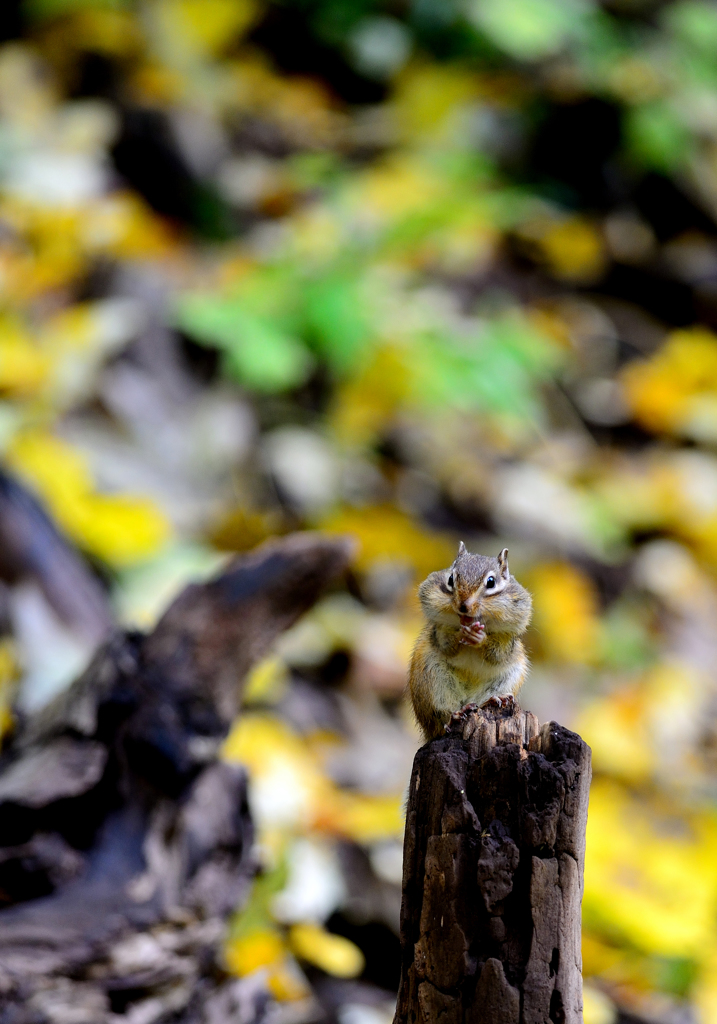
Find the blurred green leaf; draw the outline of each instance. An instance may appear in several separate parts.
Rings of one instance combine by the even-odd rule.
[[[696,50],[706,52],[712,59],[717,51],[717,4],[702,0],[687,0],[687,2],[666,5],[663,9],[663,18],[667,28],[682,41]]]
[[[370,336],[369,317],[354,270],[353,274],[330,274],[308,282],[303,293],[305,313],[309,335],[321,353],[338,373],[344,373],[353,368],[369,342]]]
[[[298,189],[314,189],[329,186],[340,176],[342,169],[341,162],[336,154],[328,151],[324,152],[300,152],[287,159],[287,169],[293,183]]]
[[[230,920],[228,938],[232,939],[249,934],[261,928],[274,926],[274,920],[271,910],[271,905],[276,896],[286,885],[288,874],[286,859],[283,855],[276,866],[257,875],[255,879],[246,905],[235,913]]]
[[[481,30],[497,45],[508,54],[520,60],[534,60],[546,57],[556,52],[574,35],[581,29],[590,9],[589,5],[579,0],[473,0],[468,10],[468,15]]]
[[[225,353],[227,371],[249,387],[268,392],[280,391],[303,383],[310,369],[311,359],[305,346],[296,338],[278,328],[269,318],[255,315],[247,311],[241,299],[222,300],[214,297],[188,296],[180,301],[177,321],[179,326],[200,343],[213,346]]]
[[[539,420],[541,416],[541,403],[536,387],[558,367],[560,358],[556,348],[519,316],[509,314],[487,322],[475,333],[467,335],[449,334],[424,336],[418,344],[415,363],[420,397],[428,404],[480,409],[484,411],[506,414],[517,419]]]
[[[641,164],[664,173],[671,173],[684,163],[691,150],[691,138],[689,128],[667,102],[657,101],[630,109],[626,114],[625,131],[629,148],[632,154]]]
[[[28,17],[35,18],[50,18],[87,9],[121,9],[133,6],[131,0],[24,0],[23,8]]]
[[[693,959],[676,957],[653,958],[654,981],[655,987],[664,991],[670,992],[683,999],[689,996],[690,990],[694,984],[699,972],[699,966]]]

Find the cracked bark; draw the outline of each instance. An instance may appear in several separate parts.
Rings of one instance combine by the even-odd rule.
[[[423,746],[415,756],[407,807],[401,922],[402,976],[394,1024],[582,1024],[580,917],[588,796],[591,774],[589,748],[579,736],[552,722],[540,728],[534,715],[520,710],[510,713],[485,709],[472,714],[445,736]]]

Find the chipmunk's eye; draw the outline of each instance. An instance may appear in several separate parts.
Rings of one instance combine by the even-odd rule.
[[[454,585],[454,578],[453,573],[451,573],[448,578],[447,583],[447,585],[449,589],[453,589]]]
[[[485,581],[485,585],[486,589],[491,589],[495,587],[496,582],[495,577],[491,575],[487,577]]]

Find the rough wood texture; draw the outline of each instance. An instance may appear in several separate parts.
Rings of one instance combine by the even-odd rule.
[[[24,725],[0,760],[0,1024],[150,1024],[161,1021],[218,1023],[231,1020],[260,1020],[263,994],[223,975],[216,954],[227,915],[239,905],[255,871],[250,855],[252,836],[243,770],[217,761],[217,750],[237,710],[245,672],[345,568],[352,546],[347,540],[305,534],[283,538],[237,560],[215,581],[188,588],[170,607],[151,635],[116,634],[100,651],[86,672],[69,690]]]
[[[585,833],[590,777],[590,750],[579,736],[552,722],[540,729],[534,714],[482,710],[453,725],[450,734],[424,745],[415,756],[407,807],[401,927],[402,979],[394,1024],[580,1024],[582,1017],[580,926]]]

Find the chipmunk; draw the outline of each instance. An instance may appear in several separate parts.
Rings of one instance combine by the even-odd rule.
[[[452,717],[457,718],[480,706],[511,706],[527,675],[528,661],[521,638],[531,620],[532,602],[529,592],[509,573],[507,547],[495,558],[469,553],[461,541],[456,559],[449,568],[431,573],[419,588],[419,597],[427,623],[417,639],[410,666],[408,688],[415,715],[427,741],[443,734]]]

